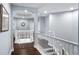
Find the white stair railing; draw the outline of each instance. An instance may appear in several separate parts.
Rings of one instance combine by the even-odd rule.
[[[63,52],[61,51],[64,50],[64,54],[71,55],[77,55],[78,53],[78,49],[79,45],[77,43],[69,41],[56,37],[51,36],[46,34],[40,33],[38,33],[38,38],[43,39],[48,40],[49,44],[52,45],[58,54],[62,55]],[[39,40],[40,39],[38,39],[38,40]]]

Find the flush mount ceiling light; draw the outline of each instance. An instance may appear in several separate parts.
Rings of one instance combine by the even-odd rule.
[[[44,11],[45,14],[47,14],[47,11]]]
[[[72,8],[71,6],[70,10],[74,10],[73,6]]]
[[[25,10],[24,9],[25,13],[29,12],[26,10]]]
[[[23,16],[22,18],[24,18]]]

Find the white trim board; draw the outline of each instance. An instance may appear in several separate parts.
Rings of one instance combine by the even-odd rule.
[[[10,56],[11,54],[14,50],[15,49],[11,49],[9,53]]]
[[[46,55],[42,50],[41,46],[38,44],[33,46],[41,53],[39,54]]]

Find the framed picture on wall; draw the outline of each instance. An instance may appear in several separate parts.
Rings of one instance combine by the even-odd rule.
[[[8,31],[9,29],[9,15],[7,11],[3,5],[1,3],[0,5],[0,32]]]

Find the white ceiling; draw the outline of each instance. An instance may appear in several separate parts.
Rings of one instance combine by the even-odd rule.
[[[38,13],[41,15],[45,14],[44,13],[44,11],[47,11],[49,13],[59,12],[64,11],[69,11],[72,6],[74,9],[78,9],[78,4],[76,3],[14,3],[13,5],[21,6],[25,7],[29,7],[36,8],[38,9]]]
[[[13,3],[13,5],[26,7],[38,8],[40,8],[46,4],[44,3]]]

